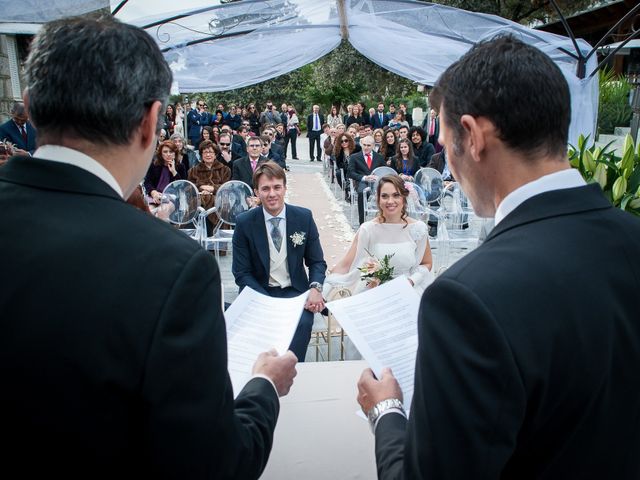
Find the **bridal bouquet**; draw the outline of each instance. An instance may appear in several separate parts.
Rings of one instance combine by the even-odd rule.
[[[369,257],[362,266],[357,269],[361,272],[361,279],[366,281],[367,288],[373,288],[386,282],[393,279],[394,267],[389,263],[394,254],[384,256],[381,260],[376,257],[368,251]]]

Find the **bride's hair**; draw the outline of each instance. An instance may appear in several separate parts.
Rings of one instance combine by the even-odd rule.
[[[407,219],[407,199],[409,195],[409,190],[405,187],[403,179],[398,175],[384,175],[379,181],[377,188],[377,200],[378,212],[377,216],[382,224],[386,222],[381,206],[380,208],[380,199],[382,187],[385,183],[389,183],[393,185],[398,193],[403,197],[403,203],[401,213],[401,218],[405,223],[405,228],[408,224]]]

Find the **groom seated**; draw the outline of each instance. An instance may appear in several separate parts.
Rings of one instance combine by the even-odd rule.
[[[293,339],[289,347],[300,361],[304,361],[311,334],[314,313],[324,310],[324,301],[321,293],[327,267],[323,257],[318,231],[310,210],[301,207],[285,204],[286,178],[284,169],[270,161],[258,165],[253,175],[253,186],[261,205],[239,216],[236,225],[233,238],[233,255],[232,272],[241,291],[246,285],[258,292],[272,297],[289,298],[310,292]],[[309,277],[305,270],[305,263],[309,271]]]

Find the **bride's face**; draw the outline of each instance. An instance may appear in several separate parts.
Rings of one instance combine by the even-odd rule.
[[[380,209],[386,218],[400,217],[402,213],[402,209],[404,205],[404,199],[392,183],[387,182],[383,184],[380,189],[379,204]]]

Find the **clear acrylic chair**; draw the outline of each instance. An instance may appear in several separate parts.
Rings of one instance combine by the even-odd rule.
[[[222,245],[226,245],[228,251],[232,242],[233,234],[233,230],[223,229],[224,225],[234,226],[239,215],[250,209],[253,205],[254,194],[250,187],[246,183],[236,180],[232,180],[222,185],[218,190],[216,194],[215,206],[207,210],[201,209],[199,217],[199,229],[201,233],[201,242],[204,248],[214,252],[217,260],[219,261],[220,251]],[[214,228],[211,236],[207,236],[206,231],[206,217],[212,213],[216,213],[219,219]]]

